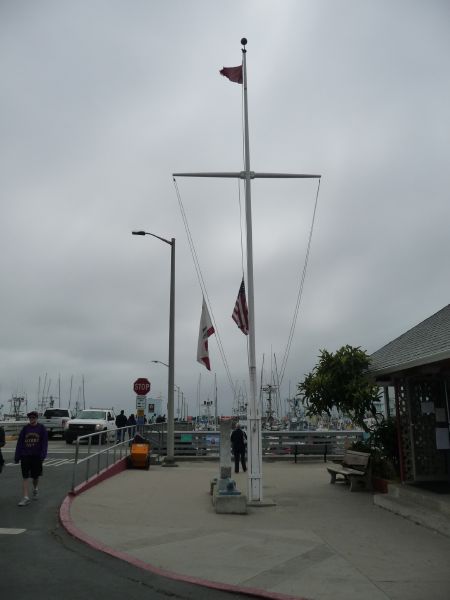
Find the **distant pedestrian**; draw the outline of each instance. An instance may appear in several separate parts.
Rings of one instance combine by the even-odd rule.
[[[128,418],[127,423],[128,428],[129,426],[128,433],[129,439],[133,438],[136,432],[136,421],[135,416],[132,412]]]
[[[120,414],[117,416],[115,421],[116,427],[120,430],[118,431],[117,432],[117,440],[122,442],[125,438],[125,429],[119,429],[127,426],[127,418],[125,414],[124,415],[124,410],[121,410]]]
[[[23,497],[17,506],[25,506],[30,503],[29,490],[29,479],[32,478],[33,488],[33,499],[37,501],[38,495],[38,481],[43,472],[42,464],[47,455],[48,443],[48,434],[46,429],[42,424],[38,423],[38,412],[32,411],[27,414],[29,423],[22,428],[17,441],[15,453],[15,463],[21,463],[21,468],[23,480]]]
[[[235,473],[239,473],[239,462],[241,462],[242,468],[245,473],[247,469],[246,466],[245,454],[246,448],[246,441],[247,437],[245,433],[241,428],[239,423],[237,423],[232,433],[230,438],[234,457],[235,467]]]
[[[4,428],[0,426],[0,473],[2,472],[4,464],[4,460],[1,449],[5,444],[5,433]]]

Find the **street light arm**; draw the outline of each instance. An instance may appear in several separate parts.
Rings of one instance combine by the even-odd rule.
[[[144,231],[132,231],[132,235],[141,235],[139,236],[149,235],[158,239],[172,246],[173,245],[173,241],[170,241],[164,238],[152,233]]]
[[[157,360],[153,360],[150,362],[155,363],[161,364],[167,367],[168,367],[170,366],[166,363],[162,361]]]

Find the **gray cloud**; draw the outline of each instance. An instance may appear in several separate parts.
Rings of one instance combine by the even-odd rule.
[[[240,37],[248,36],[249,99],[252,166],[253,170],[319,172],[323,174],[309,267],[298,321],[281,393],[284,399],[315,363],[320,347],[334,350],[345,342],[363,346],[371,352],[448,303],[447,258],[449,254],[448,217],[448,100],[449,10],[447,2],[321,2],[188,2],[3,3],[0,9],[0,62],[2,73],[0,160],[1,183],[0,256],[2,334],[0,338],[0,405],[15,393],[27,393],[30,405],[35,407],[39,377],[51,377],[53,395],[61,375],[63,404],[67,404],[71,376],[75,401],[84,375],[87,404],[134,409],[132,382],[141,375],[152,380],[152,394],[167,397],[167,369],[150,361],[167,361],[170,250],[156,239],[131,237],[132,229],[144,229],[177,241],[176,379],[194,414],[200,380],[201,401],[213,395],[214,371],[218,378],[219,412],[231,413],[232,395],[214,337],[210,339],[212,374],[195,362],[201,295],[170,173],[179,171],[242,170],[241,88],[219,76],[220,67],[240,64]],[[264,361],[267,380],[274,353],[279,366],[286,345],[305,255],[316,190],[315,182],[256,181],[252,187],[258,366]],[[233,380],[244,389],[247,379],[246,341],[230,318],[241,277],[239,189],[233,180],[177,180]]]

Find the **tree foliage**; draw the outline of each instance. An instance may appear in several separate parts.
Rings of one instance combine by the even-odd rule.
[[[376,411],[374,403],[378,400],[379,393],[378,386],[371,382],[366,375],[370,363],[370,359],[366,352],[359,347],[354,347],[347,345],[337,350],[334,354],[325,350],[320,350],[319,361],[311,373],[306,375],[304,381],[298,384],[299,395],[304,397],[306,408],[306,414],[310,416],[326,414],[330,416],[333,405],[343,414],[350,417],[353,422],[367,431],[368,429],[363,419],[369,415],[376,416]]]
[[[394,480],[400,474],[400,458],[397,434],[397,421],[395,417],[383,417],[373,428],[366,440],[353,442],[352,449],[371,453],[372,473],[376,476]]]

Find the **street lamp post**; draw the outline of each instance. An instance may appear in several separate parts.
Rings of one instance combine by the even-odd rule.
[[[171,238],[170,241],[153,233],[142,231],[133,231],[132,234],[142,236],[149,235],[158,239],[171,246],[171,261],[170,284],[170,305],[169,328],[169,348],[168,371],[168,413],[167,436],[167,452],[162,466],[176,466],[174,455],[174,362],[175,318],[175,238]]]

